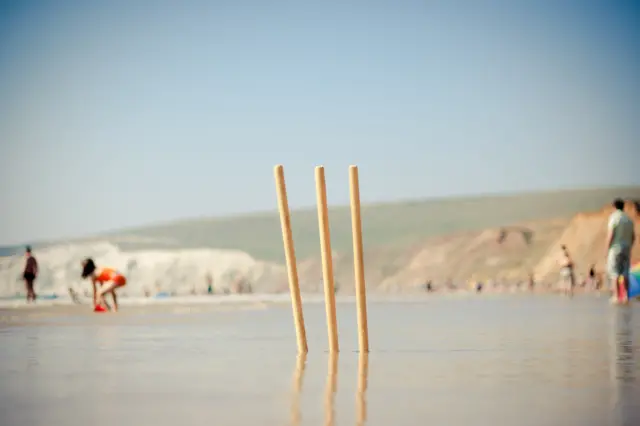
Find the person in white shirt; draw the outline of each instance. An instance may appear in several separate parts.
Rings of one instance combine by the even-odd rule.
[[[623,285],[619,290],[622,294],[619,295],[620,301],[627,302],[628,280],[632,248],[636,238],[633,221],[624,211],[625,202],[621,199],[617,199],[612,203],[616,210],[609,216],[607,238],[606,242],[607,256],[607,270],[614,297],[618,288],[619,279],[623,279]]]
[[[562,285],[562,289],[565,294],[572,297],[575,288],[575,284],[574,263],[572,258],[566,246],[567,245],[561,245],[561,255],[559,259],[560,271]]]

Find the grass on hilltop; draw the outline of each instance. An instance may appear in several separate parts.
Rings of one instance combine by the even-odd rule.
[[[617,197],[640,199],[640,187],[612,188],[529,193],[513,195],[447,198],[366,205],[362,206],[363,233],[365,247],[392,246],[403,246],[434,236],[513,224],[525,221],[553,218],[568,217],[579,212],[599,209]],[[259,214],[221,218],[186,220],[111,233],[101,236],[115,241],[124,249],[211,247],[242,250],[260,259],[280,262],[284,260],[280,224],[278,215],[276,211]],[[297,256],[300,260],[319,254],[319,244],[317,214],[315,207],[292,211],[291,218]],[[332,247],[334,251],[347,252],[352,248],[350,211],[348,206],[331,207],[329,212],[331,228]],[[127,242],[123,237],[131,236],[174,241],[171,245],[149,242]],[[4,248],[5,251],[21,251],[22,247]]]
[[[370,205],[362,205],[363,235],[365,246],[370,247],[386,245],[402,246],[416,242],[427,237],[513,224],[532,220],[571,216],[579,212],[600,209],[618,196],[635,199],[640,198],[640,187],[626,188],[563,191],[502,196],[439,199]],[[212,247],[244,250],[260,260],[284,261],[279,215],[274,212],[241,217],[190,220],[132,230],[126,235],[173,239],[183,247]],[[297,257],[303,259],[319,253],[319,242],[317,216],[315,208],[292,211],[291,219]],[[331,207],[329,213],[330,220],[332,249],[339,252],[350,251],[352,246],[350,210],[348,206]],[[137,245],[123,244],[133,249]]]

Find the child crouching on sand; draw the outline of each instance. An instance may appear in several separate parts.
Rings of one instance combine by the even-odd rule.
[[[105,295],[109,293],[112,295],[114,306],[114,311],[117,312],[118,308],[116,293],[116,289],[126,285],[126,278],[121,274],[115,270],[110,268],[104,268],[98,269],[91,258],[87,258],[82,264],[83,268],[82,273],[82,279],[91,278],[93,289],[93,294],[94,306],[98,307],[109,308],[105,300]],[[99,290],[97,284],[101,284]]]

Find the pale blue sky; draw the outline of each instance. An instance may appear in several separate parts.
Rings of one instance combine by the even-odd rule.
[[[133,1],[0,1],[0,245],[73,236],[179,218],[276,209],[272,167],[284,163],[291,207],[314,205],[314,165],[325,164],[330,203],[348,203],[348,164],[360,165],[362,202],[506,191],[640,184],[637,164],[640,157],[640,8],[632,2],[596,1],[469,2],[453,1]]]

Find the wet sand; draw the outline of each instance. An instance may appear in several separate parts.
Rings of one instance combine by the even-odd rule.
[[[0,417],[6,425],[201,425],[312,425],[327,424],[408,425],[429,424],[466,425],[640,425],[640,304],[613,308],[604,298],[582,297],[525,296],[437,297],[388,301],[372,299],[369,304],[370,355],[358,355],[355,306],[347,300],[338,304],[341,352],[336,359],[329,356],[323,304],[313,300],[304,305],[310,354],[298,359],[290,306],[282,301],[246,301],[229,305],[165,304],[149,306],[124,306],[118,315],[88,313],[86,307],[61,306],[0,310]]]

